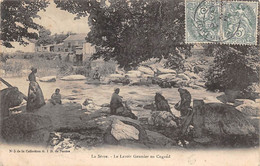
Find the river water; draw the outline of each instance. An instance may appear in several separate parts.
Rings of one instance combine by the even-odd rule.
[[[179,112],[174,109],[174,105],[180,100],[179,94],[177,88],[162,88],[156,85],[146,86],[125,86],[118,84],[100,85],[86,84],[86,80],[76,81],[65,81],[57,79],[56,82],[38,82],[43,92],[45,100],[48,100],[54,92],[56,88],[60,88],[62,97],[63,99],[63,103],[72,102],[83,103],[85,99],[92,99],[95,104],[100,105],[111,102],[110,101],[111,96],[115,88],[120,88],[120,94],[124,100],[128,101],[129,105],[133,110],[138,109],[137,105],[143,105],[150,104],[154,101],[154,97],[156,92],[161,92],[168,101],[173,113],[178,116]],[[207,91],[204,89],[196,89],[186,88],[191,94],[193,99],[202,99],[208,102],[219,102],[216,98],[218,96],[222,93],[215,93]],[[12,78],[3,78],[7,81],[12,85],[18,87],[19,90],[27,96],[28,90],[29,81],[26,80],[26,77],[14,77]],[[0,89],[7,88],[2,83]]]

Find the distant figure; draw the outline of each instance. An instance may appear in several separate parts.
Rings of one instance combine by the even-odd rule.
[[[137,119],[137,117],[133,114],[131,110],[126,103],[125,101],[124,103],[121,96],[119,96],[120,89],[118,88],[116,88],[111,98],[110,106],[110,110],[112,115],[117,115],[127,117],[129,117],[133,119]],[[124,105],[125,103],[125,107]]]
[[[44,97],[41,89],[38,83],[37,83],[35,74],[37,73],[37,69],[35,68],[31,68],[31,71],[33,71],[29,74],[28,79],[30,81],[29,85],[28,96],[27,106],[26,107],[27,111],[34,111],[32,110],[37,109],[44,105],[45,105]]]
[[[61,98],[60,89],[57,88],[55,91],[56,92],[52,94],[50,101],[53,105],[60,104],[62,104]]]
[[[96,69],[95,73],[93,75],[93,80],[100,80],[100,72],[99,74],[98,69]]]
[[[123,85],[128,85],[130,82],[129,76],[127,75],[125,75],[125,77],[121,79]]]
[[[188,90],[180,88],[178,90],[180,94],[181,99],[182,100],[178,102],[175,106],[175,108],[181,112],[181,116],[185,116],[188,115],[191,110],[191,95]]]
[[[163,95],[158,92],[157,92],[155,96],[155,100],[156,110],[159,111],[166,111],[172,113],[169,105],[168,102],[164,97]]]

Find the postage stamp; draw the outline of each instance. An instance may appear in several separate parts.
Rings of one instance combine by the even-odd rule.
[[[207,0],[186,0],[185,5],[185,20],[186,26],[185,39],[186,43],[209,43],[232,44],[255,45],[257,44],[257,30],[258,8],[258,2],[238,1],[229,1]]]

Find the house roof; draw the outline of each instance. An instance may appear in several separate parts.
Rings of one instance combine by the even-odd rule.
[[[87,34],[81,33],[82,34],[77,34],[68,36],[64,41],[71,41],[80,40],[85,41],[85,36],[86,38]]]

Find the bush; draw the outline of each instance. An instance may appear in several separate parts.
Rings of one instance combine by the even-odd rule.
[[[218,89],[223,91],[227,89],[238,90],[242,91],[255,82],[259,82],[259,65],[260,59],[257,53],[253,51],[258,47],[250,47],[242,46],[235,49],[230,46],[215,46],[216,50],[215,49],[213,53],[215,54],[214,64],[208,71],[206,78],[207,79],[206,86],[209,90],[213,90]],[[237,49],[239,48],[243,51]]]
[[[19,76],[22,74],[22,70],[24,65],[20,62],[8,61],[5,63],[4,63],[2,67],[5,72],[5,74],[10,74],[14,75]]]

